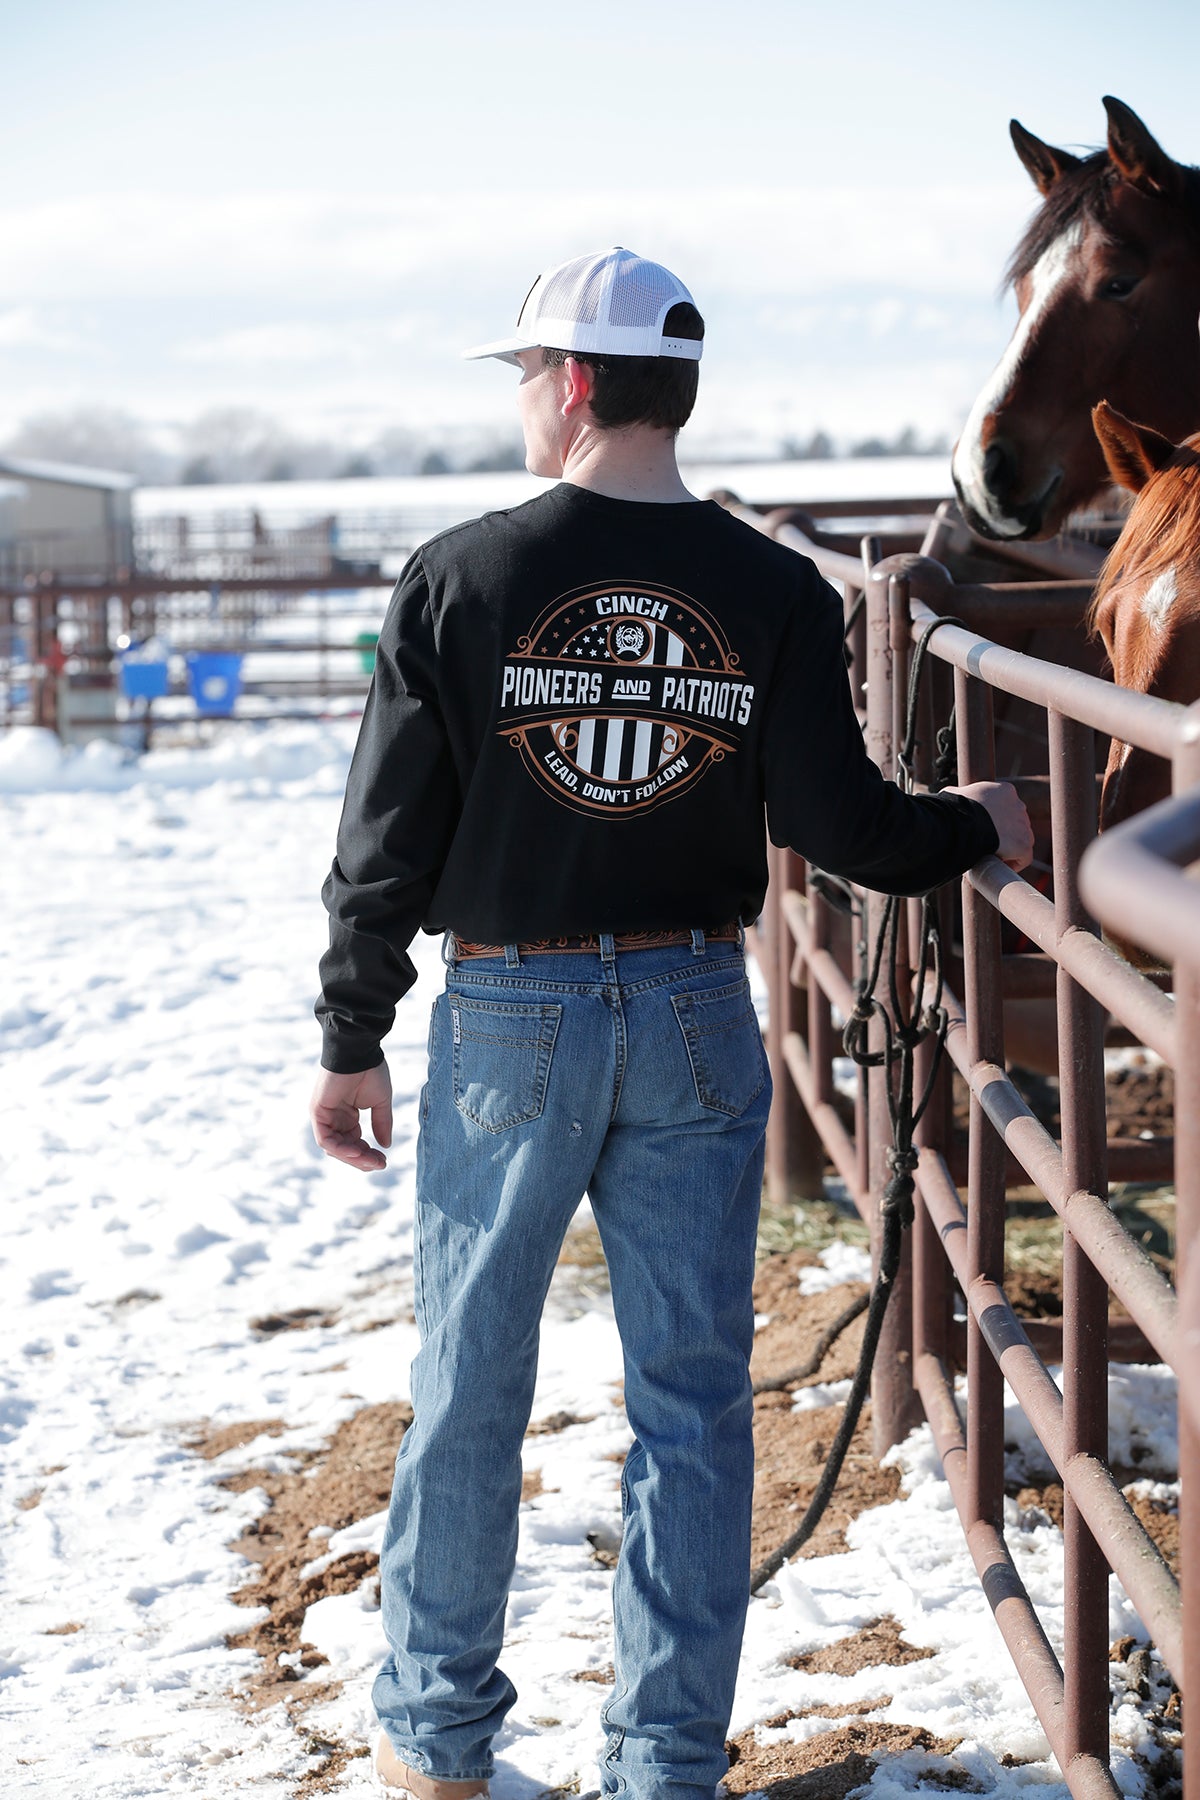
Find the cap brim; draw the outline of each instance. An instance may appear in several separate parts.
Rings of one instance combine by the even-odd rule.
[[[520,335],[466,349],[461,352],[461,357],[465,360],[495,358],[520,367],[517,353],[538,348],[537,344]]]

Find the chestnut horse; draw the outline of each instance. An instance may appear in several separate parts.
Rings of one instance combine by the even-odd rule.
[[[1111,478],[1137,496],[1123,531],[1107,560],[1092,603],[1091,622],[1104,643],[1117,684],[1188,705],[1200,696],[1200,431],[1179,444],[1101,403],[1094,411],[1095,429]],[[1162,758],[1113,739],[1101,798],[1100,823],[1103,830],[1165,798],[1171,789],[1170,767]]]
[[[1200,170],[1173,162],[1137,116],[1121,102],[1107,96],[1108,147],[1082,158],[1044,143],[1013,120],[1010,129],[1017,154],[1044,198],[1007,270],[1019,304],[1019,324],[1003,357],[976,401],[953,454],[953,477],[964,515],[974,530],[988,538],[1014,540],[1053,535],[1072,511],[1093,500],[1107,483],[1106,468],[1091,425],[1090,409],[1103,398],[1175,440],[1200,427]]]

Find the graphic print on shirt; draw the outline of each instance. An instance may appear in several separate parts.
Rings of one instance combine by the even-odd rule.
[[[503,662],[499,730],[520,753],[527,769],[555,799],[579,812],[617,816],[646,810],[692,788],[708,769],[737,751],[754,706],[755,691],[719,626],[693,599],[666,587],[623,582],[589,587],[555,599]]]

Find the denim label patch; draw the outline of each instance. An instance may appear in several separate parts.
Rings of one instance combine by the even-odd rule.
[[[453,1043],[458,1046],[461,1042],[461,1022],[459,1009],[456,1006],[451,1008],[453,1031]]]

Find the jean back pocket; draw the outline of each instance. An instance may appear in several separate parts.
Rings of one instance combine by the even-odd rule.
[[[495,1133],[538,1118],[544,1106],[553,1052],[561,1016],[559,1004],[517,1004],[484,1000],[453,993],[448,996],[453,1048],[453,1088],[456,1107],[467,1119]]]
[[[736,1117],[745,1112],[767,1083],[768,1071],[759,1025],[752,1004],[747,978],[729,986],[672,995],[672,1003],[690,1060],[697,1098],[702,1106]]]

